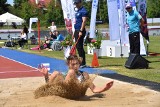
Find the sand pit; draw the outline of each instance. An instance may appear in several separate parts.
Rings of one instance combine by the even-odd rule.
[[[89,86],[89,84],[93,81],[89,79],[81,83],[78,81],[73,80],[75,79],[71,79],[71,80],[67,82],[63,81],[59,81],[59,79],[57,79],[58,77],[55,80],[50,83],[47,83],[37,88],[34,92],[35,98],[38,98],[48,96],[52,96],[54,95],[59,96],[64,98],[76,100],[84,96]]]
[[[40,97],[36,99],[34,97],[34,91],[39,87],[45,84],[44,78],[42,77],[30,77],[28,78],[24,78],[4,79],[0,79],[0,107],[52,107],[81,107],[131,107],[160,107],[160,101],[159,103],[160,97],[160,92],[154,91],[141,86],[131,84],[115,80],[114,79],[114,84],[112,88],[109,90],[101,94],[93,94],[90,89],[88,89],[85,96],[77,100],[73,100],[64,98],[58,96],[54,96],[54,95],[50,96]],[[103,86],[105,82],[112,80],[108,78],[99,77],[95,77],[94,83],[98,86]]]

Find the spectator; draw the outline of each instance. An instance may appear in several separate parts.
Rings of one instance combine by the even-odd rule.
[[[50,39],[46,36],[45,35],[44,45],[43,43],[44,49],[48,49],[46,50],[50,49],[51,44],[50,43]]]
[[[60,32],[56,30],[55,33],[55,34],[57,38],[57,39],[54,40],[58,41],[63,41],[64,40],[64,36],[61,34],[60,33]]]
[[[28,34],[29,32],[27,27],[26,26],[25,24],[23,30],[26,35],[26,39],[28,40]]]
[[[25,34],[23,30],[21,33],[20,40],[19,39],[18,43],[20,47],[17,49],[22,49],[23,45],[27,42],[26,37],[26,32]]]
[[[58,38],[53,40],[55,41],[50,41],[51,46],[51,50],[52,49],[56,51],[58,51],[62,50],[61,41],[64,41],[64,36],[62,34],[61,35],[59,31],[55,31],[55,34],[57,37]],[[50,51],[50,50],[49,49],[49,51]]]
[[[133,10],[131,5],[130,3],[126,5],[126,9],[128,13],[127,14],[127,20],[129,35],[130,52],[131,53],[140,54],[140,25],[142,28],[144,21],[141,15],[135,10]]]
[[[50,38],[51,42],[52,41],[56,39],[57,39],[57,37],[55,33],[56,32],[50,32],[52,31],[49,32]]]
[[[30,36],[31,44],[33,45],[37,44],[37,40],[35,36],[33,34],[31,38]]]
[[[53,24],[49,27],[48,27],[52,33],[56,30],[57,30],[57,28],[54,22],[51,23]]]

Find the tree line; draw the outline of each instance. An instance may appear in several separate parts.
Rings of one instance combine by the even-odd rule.
[[[64,26],[64,22],[63,13],[60,0],[57,0],[56,4],[55,5],[55,0],[52,0],[47,7],[39,7],[36,5],[31,5],[29,2],[29,0],[14,0],[14,5],[12,6],[9,4],[7,4],[7,0],[1,0],[0,3],[0,15],[6,12],[9,12],[22,18],[25,19],[27,26],[29,23],[29,19],[32,17],[38,17],[38,19],[40,19],[42,26],[49,26],[53,20],[54,21],[56,22],[56,25],[60,25]],[[160,0],[147,0],[147,17],[150,18],[159,18],[160,16]],[[110,22],[108,20],[108,18],[107,1],[105,0],[99,0],[99,1],[96,19],[99,20],[101,20],[106,23]],[[87,24],[89,25],[91,13],[92,2],[83,2],[84,7],[85,6],[89,13],[89,20]]]

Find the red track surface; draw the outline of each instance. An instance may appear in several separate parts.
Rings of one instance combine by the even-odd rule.
[[[15,78],[30,77],[36,77],[43,76],[37,69],[30,67],[14,61],[12,60],[10,60],[6,58],[0,56],[0,79],[11,78]]]

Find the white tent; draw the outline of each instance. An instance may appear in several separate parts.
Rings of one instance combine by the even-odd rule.
[[[0,22],[3,22],[8,24],[6,25],[11,25],[12,23],[13,22],[14,22],[18,25],[20,25],[25,22],[24,19],[21,18],[10,13],[7,12],[1,15],[0,16]]]

